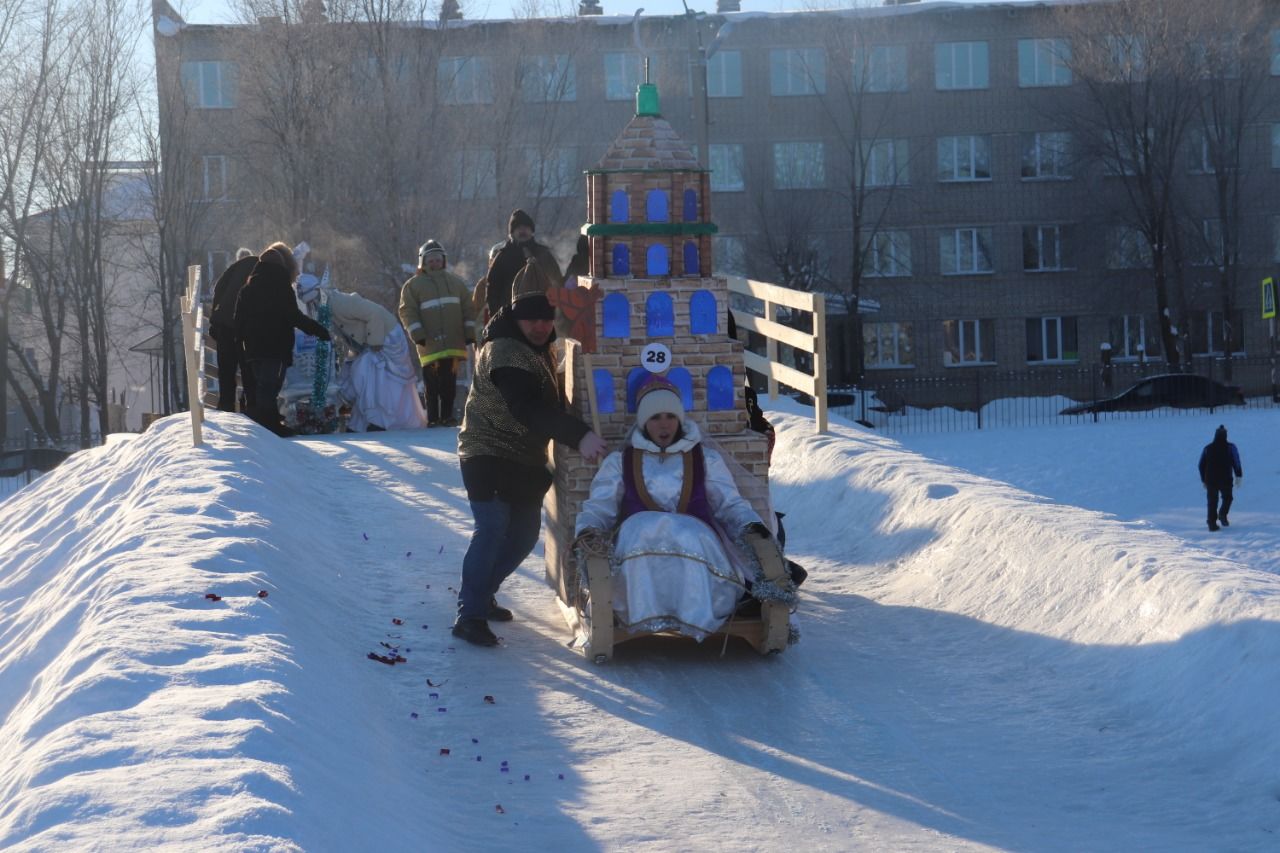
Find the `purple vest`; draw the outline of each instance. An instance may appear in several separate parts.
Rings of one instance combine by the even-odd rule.
[[[705,464],[701,445],[696,445],[687,453],[681,454],[684,466],[682,492],[675,511],[699,518],[714,529],[715,524],[707,496]],[[619,523],[638,512],[647,511],[665,511],[653,501],[644,483],[642,464],[644,453],[629,445],[623,452],[622,467],[624,490],[620,508]]]

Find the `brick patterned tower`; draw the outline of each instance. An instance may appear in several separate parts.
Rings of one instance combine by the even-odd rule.
[[[587,172],[588,222],[582,231],[590,238],[590,274],[578,289],[552,293],[574,326],[566,342],[565,391],[571,411],[596,427],[612,448],[617,449],[635,418],[635,390],[649,372],[661,373],[681,390],[686,413],[753,477],[739,477],[739,488],[763,517],[768,519],[767,441],[749,428],[742,390],[746,380],[742,344],[727,335],[728,290],[726,280],[712,275],[711,235],[717,230],[710,218],[710,172],[701,168],[691,150],[660,115],[657,88],[647,82],[639,87],[636,113],[595,168]],[[566,605],[575,602],[578,574],[571,553],[574,523],[595,471],[572,448],[554,445],[555,483],[544,504],[548,518],[546,549],[548,579]]]

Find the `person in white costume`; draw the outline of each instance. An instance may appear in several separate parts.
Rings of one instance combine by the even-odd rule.
[[[637,423],[628,434],[624,450],[608,455],[598,471],[575,524],[578,536],[603,538],[616,529],[613,557],[615,580],[613,603],[617,621],[626,631],[675,631],[700,641],[717,630],[734,612],[746,589],[745,560],[737,544],[748,529],[769,535],[759,515],[739,492],[730,470],[718,450],[703,446],[699,426],[685,415],[679,391],[665,379],[653,375],[640,387],[637,397]]]
[[[409,340],[395,316],[384,307],[359,295],[326,288],[312,276],[301,276],[298,283],[299,295],[310,311],[317,311],[322,301],[330,307],[332,329],[353,356],[345,360],[339,380],[339,395],[353,406],[348,428],[353,431],[411,429],[426,427],[426,419],[417,391],[417,370]]]

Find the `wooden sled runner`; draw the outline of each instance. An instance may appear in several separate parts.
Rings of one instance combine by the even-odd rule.
[[[609,553],[585,553],[577,566],[583,580],[574,601],[560,600],[562,611],[581,643],[581,649],[588,660],[600,664],[611,661],[616,644],[641,637],[676,633],[672,632],[630,632],[615,625],[613,606],[614,587]],[[758,615],[734,614],[708,641],[729,636],[743,638],[762,654],[780,653],[788,644],[791,629],[789,605],[781,601],[761,600]],[[790,585],[784,559],[774,541],[758,534],[748,533],[744,539],[759,561],[766,582],[784,588]]]

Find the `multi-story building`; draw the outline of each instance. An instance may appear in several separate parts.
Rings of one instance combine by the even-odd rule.
[[[584,178],[631,113],[636,86],[648,74],[661,90],[665,117],[710,166],[718,270],[819,289],[878,307],[834,353],[833,379],[859,374],[941,376],[961,372],[1096,363],[1105,348],[1116,361],[1164,358],[1148,237],[1138,227],[1129,201],[1132,166],[1082,143],[1091,89],[1073,69],[1087,50],[1065,11],[1103,9],[1108,3],[906,3],[846,11],[632,18],[593,16],[547,20],[421,22],[392,26],[324,21],[315,5],[308,21],[231,26],[186,25],[162,0],[156,0],[161,110],[184,102],[191,130],[186,159],[213,208],[203,255],[213,275],[237,245],[307,238],[366,293],[391,304],[400,266],[426,236],[444,236],[454,264],[476,279],[512,208],[535,210],[540,235],[567,261],[583,210]],[[1270,330],[1257,308],[1259,281],[1280,262],[1280,94],[1280,12],[1271,5],[1259,39],[1243,41],[1241,60],[1263,69],[1241,128],[1235,170],[1241,177],[1235,278],[1224,296],[1219,259],[1224,224],[1213,202],[1216,171],[1190,117],[1176,167],[1179,237],[1169,310],[1182,360],[1216,353],[1268,355]],[[282,45],[305,31],[326,63],[306,62],[268,84],[263,45]],[[341,93],[324,104],[335,127],[306,112],[304,95]],[[284,147],[298,172],[291,183],[279,154]],[[1234,3],[1227,3],[1218,18],[1230,22]]]

